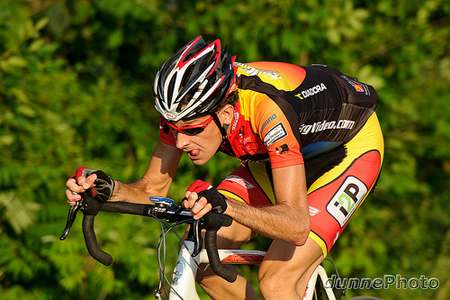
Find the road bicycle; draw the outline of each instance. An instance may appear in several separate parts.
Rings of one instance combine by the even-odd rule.
[[[111,265],[113,258],[99,247],[94,230],[94,219],[99,211],[129,214],[151,217],[157,220],[161,226],[162,232],[158,245],[158,253],[160,281],[155,293],[155,299],[161,299],[163,295],[170,300],[200,300],[196,290],[195,276],[201,264],[208,264],[216,274],[229,282],[234,282],[238,276],[223,264],[260,264],[264,258],[266,251],[256,250],[226,250],[217,248],[217,231],[222,227],[230,226],[233,220],[229,216],[212,212],[207,214],[199,220],[194,220],[190,211],[174,204],[172,199],[161,197],[150,197],[152,205],[117,202],[100,203],[84,192],[82,199],[70,207],[66,226],[60,239],[65,240],[74,222],[77,213],[80,209],[83,214],[82,228],[87,250],[92,257],[106,266]],[[303,300],[321,299],[336,300],[345,299],[345,288],[338,287],[336,292],[331,286],[330,280],[323,266],[319,265],[314,272],[309,281],[304,295]],[[165,236],[171,231],[177,235],[181,242],[179,253],[171,281],[165,276]],[[173,229],[180,224],[191,224],[187,237],[184,241]],[[347,300],[379,300],[381,299],[367,296],[358,296]],[[203,241],[202,230],[206,230],[205,237],[205,246],[206,250],[202,249]],[[166,282],[170,287],[167,293]],[[174,224],[169,226],[166,222]],[[339,278],[336,266],[336,272]]]

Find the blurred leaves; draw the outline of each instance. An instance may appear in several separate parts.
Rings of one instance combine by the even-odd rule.
[[[388,274],[400,274],[405,277],[437,277],[441,285],[440,290],[405,290],[349,291],[349,295],[371,294],[388,299],[448,299],[449,292],[448,254],[450,242],[450,179],[450,97],[450,3],[444,0],[412,1],[407,0],[353,1],[282,0],[244,1],[44,0],[5,0],[0,2],[0,195],[0,294],[6,299],[150,299],[157,284],[157,240],[160,233],[157,224],[144,218],[107,214],[99,216],[96,226],[101,245],[115,257],[113,267],[103,267],[89,257],[83,243],[80,219],[76,221],[67,240],[61,243],[58,238],[64,226],[68,208],[64,199],[65,181],[79,165],[102,169],[114,178],[127,182],[137,180],[145,171],[158,136],[158,116],[152,105],[152,80],[160,65],[180,47],[199,34],[210,42],[218,37],[240,61],[273,60],[305,65],[313,63],[328,64],[375,86],[381,98],[377,111],[385,134],[386,156],[378,190],[358,211],[330,254],[345,277],[378,277]],[[206,166],[195,168],[187,157],[183,157],[169,196],[180,200],[186,188],[196,177],[217,184],[239,164],[235,159],[219,154]],[[168,244],[168,276],[175,261],[177,242],[172,236]],[[270,241],[260,237],[246,248],[266,248]],[[256,285],[255,268],[245,268],[241,270]]]

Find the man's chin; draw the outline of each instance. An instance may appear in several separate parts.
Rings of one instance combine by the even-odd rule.
[[[204,165],[211,160],[215,153],[212,155],[209,154],[202,151],[198,154],[199,155],[194,156],[190,153],[189,152],[188,156],[195,165],[200,166]]]
[[[197,166],[201,166],[207,163],[210,160],[205,160],[207,161],[200,159],[191,159],[192,162]]]
[[[191,161],[197,166],[201,166],[206,164],[213,156],[209,157],[205,157],[204,152],[203,155],[196,157],[190,157]]]

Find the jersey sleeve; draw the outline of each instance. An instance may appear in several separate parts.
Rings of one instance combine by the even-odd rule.
[[[256,106],[257,110],[254,114],[254,129],[261,138],[268,151],[272,168],[281,168],[304,163],[299,143],[294,134],[288,119],[276,103],[265,95],[259,95],[261,99]]]

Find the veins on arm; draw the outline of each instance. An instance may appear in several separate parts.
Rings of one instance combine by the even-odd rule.
[[[231,216],[238,222],[253,229],[260,234],[270,238],[282,240],[297,245],[302,245],[305,243],[310,231],[310,222],[306,186],[306,182],[303,165],[297,165],[273,170],[275,195],[278,203],[274,206],[256,207],[231,199],[227,200],[229,207],[225,213]]]
[[[180,150],[159,141],[155,148],[147,170],[141,179],[132,183],[124,183],[119,181],[115,181],[116,185],[113,196],[109,201],[116,201],[149,204],[149,196],[166,196],[178,166],[182,153]]]

